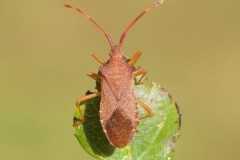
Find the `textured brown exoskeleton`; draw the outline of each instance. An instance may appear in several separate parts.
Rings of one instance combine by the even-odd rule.
[[[141,75],[141,78],[137,82],[137,84],[142,84],[145,78],[146,70],[133,67],[140,56],[142,52],[138,52],[129,60],[127,59],[122,51],[122,45],[125,38],[129,29],[147,12],[157,6],[161,5],[163,2],[163,0],[159,0],[147,8],[126,28],[121,37],[118,45],[113,45],[112,39],[106,31],[87,14],[80,9],[75,7],[71,5],[66,4],[65,7],[71,8],[76,10],[82,14],[87,18],[102,31],[105,35],[111,47],[110,58],[106,63],[94,53],[93,56],[96,60],[102,64],[99,70],[99,74],[91,73],[87,73],[90,77],[101,83],[101,89],[99,89],[98,93],[92,93],[83,97],[79,98],[76,102],[76,106],[78,107],[81,114],[80,105],[82,102],[101,95],[100,110],[100,118],[101,124],[106,135],[109,141],[113,146],[118,147],[123,147],[127,145],[131,140],[135,131],[137,130],[138,120],[143,119],[149,117],[153,115],[153,111],[140,100],[135,98],[134,91],[134,87],[135,83],[134,78]],[[144,109],[149,113],[144,116],[139,118],[137,107],[137,102]],[[79,125],[85,121],[84,117],[83,120],[73,124],[75,126]]]

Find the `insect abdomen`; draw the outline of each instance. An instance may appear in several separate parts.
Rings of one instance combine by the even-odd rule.
[[[113,146],[118,147],[123,147],[127,145],[131,140],[135,130],[138,122],[137,120],[133,120],[125,114],[121,108],[116,108],[113,112],[110,118],[106,122],[105,128],[106,134],[109,140]],[[135,112],[137,118],[137,112]]]

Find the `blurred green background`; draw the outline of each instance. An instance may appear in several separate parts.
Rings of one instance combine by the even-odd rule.
[[[53,1],[41,0],[28,0],[16,1],[2,0],[0,8],[0,120],[0,160],[28,159],[43,160],[59,160],[74,159],[89,160],[93,159],[82,149],[73,135],[75,129],[71,126],[75,104],[75,100],[87,90],[94,90],[95,82],[86,76],[87,71],[97,72],[99,65],[90,55],[95,52],[104,59],[108,60],[109,46],[103,34],[85,18],[76,12],[62,7],[66,3],[74,4],[88,13],[112,35],[113,41],[117,42],[125,27],[145,8],[154,2],[154,0],[124,0],[120,1],[102,0],[98,1],[92,0],[57,0]],[[177,143],[175,155],[175,160],[223,160],[240,158],[239,146],[240,124],[240,100],[239,96],[240,84],[240,1],[234,0],[213,0],[209,1],[189,0],[182,1],[176,0],[167,0],[164,5],[151,11],[132,28],[127,36],[123,49],[128,56],[132,56],[136,51],[140,50],[144,53],[137,64],[148,70],[148,78],[159,83],[170,90],[174,99],[179,105],[184,118],[181,130],[181,137]]]

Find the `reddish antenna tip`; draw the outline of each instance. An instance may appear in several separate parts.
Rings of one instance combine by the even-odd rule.
[[[74,7],[68,4],[65,4],[64,7],[71,8],[72,8]]]
[[[113,50],[113,46],[114,48],[112,40],[110,36],[99,24],[86,13],[79,8],[73,6],[69,4],[65,4],[64,7],[73,9],[80,13],[93,23],[97,28],[105,34],[105,36],[107,39],[110,45],[111,50]]]
[[[124,31],[121,37],[119,42],[119,46],[122,47],[124,40],[125,39],[128,32],[135,24],[141,17],[149,11],[156,7],[161,5],[166,0],[158,0],[150,6],[148,7],[135,18]]]
[[[158,0],[158,1],[154,3],[155,7],[159,6],[163,3],[164,3],[165,0]]]

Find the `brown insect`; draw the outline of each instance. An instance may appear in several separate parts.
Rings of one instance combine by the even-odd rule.
[[[87,75],[97,81],[101,83],[101,87],[98,91],[98,93],[92,93],[80,98],[76,101],[76,105],[81,113],[80,105],[82,102],[101,95],[100,110],[100,119],[102,127],[109,141],[113,146],[118,147],[123,147],[130,143],[134,133],[137,129],[139,119],[143,119],[154,115],[153,111],[139,99],[136,99],[134,93],[134,87],[135,83],[134,78],[141,75],[141,78],[137,81],[137,85],[143,83],[146,74],[146,70],[134,67],[135,63],[141,55],[141,53],[139,50],[130,60],[126,58],[124,53],[122,51],[122,46],[127,33],[132,26],[146,13],[155,7],[161,5],[163,2],[163,0],[159,0],[148,7],[136,17],[124,31],[121,37],[118,45],[114,45],[110,36],[106,31],[87,14],[80,9],[68,4],[65,5],[65,7],[74,9],[79,12],[87,18],[97,27],[104,33],[109,43],[111,48],[110,54],[110,59],[106,62],[104,61],[95,54],[91,55],[102,65],[99,69],[99,74],[92,73],[88,73]],[[144,116],[139,118],[138,116],[137,103],[148,113]],[[74,123],[74,127],[75,126],[79,125],[85,121],[84,117],[82,120]]]

